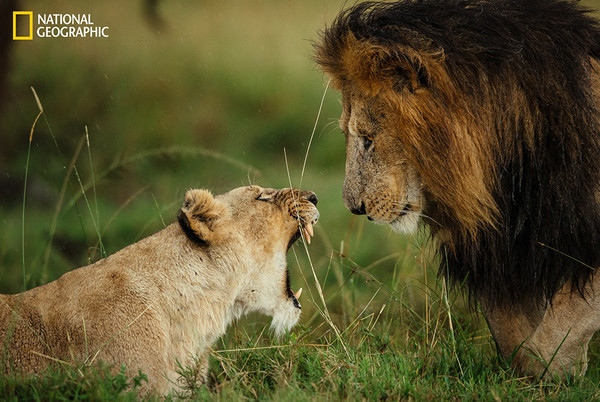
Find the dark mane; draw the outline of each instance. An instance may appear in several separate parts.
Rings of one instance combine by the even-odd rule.
[[[424,212],[444,227],[430,227],[434,237],[444,231],[444,242],[440,243],[441,273],[448,274],[453,283],[466,283],[471,295],[486,298],[494,303],[524,303],[549,299],[568,281],[579,291],[600,263],[600,81],[593,79],[600,71],[595,59],[600,59],[600,25],[579,2],[566,0],[415,0],[389,3],[371,2],[361,3],[342,12],[332,24],[322,32],[320,42],[315,45],[317,64],[341,81],[348,80],[345,56],[348,33],[358,40],[386,48],[394,58],[408,49],[420,54],[439,54],[439,64],[447,74],[448,81],[440,82],[431,65],[410,59],[422,86],[446,101],[440,115],[464,116],[478,126],[476,143],[490,146],[491,155],[478,155],[493,173],[485,185],[495,204],[473,229],[465,230],[463,222],[453,212],[455,206],[438,191],[426,192],[429,204]],[[429,173],[428,155],[422,153],[415,162],[425,184],[448,171],[448,192],[461,172],[442,166]],[[421,142],[428,141],[439,131],[421,132]],[[428,144],[429,149],[443,149],[439,146]]]

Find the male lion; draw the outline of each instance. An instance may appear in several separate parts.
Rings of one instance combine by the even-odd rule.
[[[480,302],[502,356],[509,357],[517,351],[512,363],[524,374],[540,377],[547,372],[563,378],[586,371],[588,342],[600,326],[600,276],[594,274],[600,263],[600,29],[598,22],[573,0],[409,0],[389,3],[371,2],[359,4],[342,12],[315,45],[317,62],[344,97],[340,124],[346,138],[346,175],[343,194],[346,208],[375,222],[389,224],[395,231],[415,231],[422,216],[438,246],[442,263],[440,271],[456,283],[466,283],[469,294]]]
[[[208,347],[222,334],[233,320],[247,313],[257,311],[273,317],[271,326],[278,335],[286,331],[298,322],[301,307],[297,299],[302,291],[291,292],[285,254],[301,234],[309,241],[319,214],[316,208],[317,199],[314,193],[292,189],[274,190],[251,186],[236,189],[216,197],[206,190],[188,190],[177,221],[161,231],[93,264],[67,273],[55,281],[16,295],[0,295],[0,339],[5,347],[2,356],[2,371],[41,372],[52,363],[60,361],[89,364],[99,360],[116,365],[126,364],[128,374],[146,373],[149,381],[142,393],[152,389],[163,393],[174,387],[178,378],[177,363],[192,364],[196,359],[201,383],[205,380],[208,367]]]

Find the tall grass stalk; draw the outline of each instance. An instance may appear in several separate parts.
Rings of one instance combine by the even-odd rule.
[[[45,113],[43,115],[46,126],[50,134],[56,149],[64,170],[68,171],[67,166],[65,162],[66,160],[59,145],[53,130],[49,122]],[[83,220],[83,216],[80,211],[78,205],[75,205],[76,210],[79,221],[82,228],[82,233],[85,240],[86,244],[88,244],[85,228]],[[34,90],[34,94],[39,107],[42,107],[40,100]],[[73,171],[78,174],[75,163],[73,163]],[[70,178],[70,174],[65,177]],[[76,154],[78,155],[80,151],[77,151]],[[69,186],[72,184],[68,181]],[[80,141],[82,145],[82,143],[83,139]],[[81,145],[78,145],[79,148]],[[76,161],[76,159],[73,160]]]
[[[96,187],[96,183],[94,173],[94,165],[92,161],[92,157],[90,143],[89,134],[87,124],[85,127],[85,135],[87,146],[89,163],[90,167],[91,179],[93,190],[94,202],[95,206],[96,218],[96,224],[100,227],[100,216],[98,206],[97,194]],[[100,244],[102,248],[101,235],[98,233]],[[106,251],[103,250],[105,255]]]
[[[329,79],[324,90],[321,100],[314,126],[313,127],[305,155],[302,168],[299,187],[301,188],[304,176],[307,161],[312,142],[316,131],[326,95],[328,90],[331,79]],[[289,176],[289,171],[288,174]]]
[[[81,191],[81,195],[82,195],[90,216],[92,223],[97,235],[100,248],[100,253],[102,258],[106,257],[107,253],[103,243],[101,234],[99,224],[94,216],[93,210],[89,201],[82,181],[77,168],[74,165],[74,172]]]
[[[156,209],[161,221],[163,227],[165,227],[167,226],[164,220],[159,206],[155,196],[153,193],[152,196]]]
[[[32,127],[30,135],[26,166],[23,206],[23,216],[22,220],[23,224],[22,236],[23,250],[23,266],[24,290],[26,290],[26,278],[24,256],[25,253],[24,248],[25,201],[27,180],[29,165],[31,145],[33,137],[33,132],[38,119],[43,115],[46,124],[56,148],[63,167],[67,172],[64,180],[63,187],[70,179],[71,169],[78,174],[75,162],[79,154],[82,144],[81,140],[68,168],[65,163],[65,159],[59,146],[51,126],[44,112],[43,106],[37,93],[33,87],[31,87],[37,106],[40,111]],[[51,248],[56,226],[56,220],[61,209],[65,190],[61,190],[61,197],[56,207],[52,225],[51,226],[51,234],[43,265],[42,274],[42,279],[47,279],[47,267],[49,260],[49,249]],[[82,216],[76,204],[77,213],[82,229],[83,236],[85,237],[85,228]]]
[[[32,91],[39,109],[39,112],[35,119],[31,128],[28,144],[27,157],[26,156],[25,172],[23,192],[22,211],[22,226],[21,235],[22,257],[23,291],[27,290],[26,263],[25,260],[25,213],[26,205],[27,185],[31,152],[31,148],[35,127],[39,119],[43,115],[44,111],[38,96],[34,88],[30,87]]]
[[[66,192],[75,163],[79,156],[83,142],[80,141],[69,164],[61,186],[58,200],[56,204],[51,223],[49,237],[44,255],[41,277],[40,279],[41,283],[46,283],[48,279],[48,268],[50,256],[58,222],[58,218],[63,205]]]
[[[451,307],[448,298],[448,290],[446,284],[446,278],[442,276],[442,300],[446,309],[448,320],[449,326],[449,330],[453,353],[459,366],[462,375],[464,374],[460,360],[457,354],[456,347],[456,341],[454,327],[452,317]]]

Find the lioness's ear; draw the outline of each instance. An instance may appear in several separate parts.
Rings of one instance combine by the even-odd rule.
[[[178,220],[181,227],[188,238],[194,242],[201,245],[206,245],[213,241],[215,236],[214,233],[219,223],[229,215],[229,211],[226,205],[213,197],[212,193],[207,190],[202,190],[194,189],[188,191],[185,196],[183,205],[178,214]]]
[[[406,89],[412,92],[419,88],[429,86],[429,74],[421,58],[418,53],[407,48],[389,46],[358,40],[351,33],[347,36],[345,45],[346,49],[344,53],[342,62],[351,81],[358,82],[365,91],[374,95],[390,89],[398,91]]]

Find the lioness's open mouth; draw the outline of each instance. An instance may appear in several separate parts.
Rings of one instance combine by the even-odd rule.
[[[300,218],[298,231],[293,235],[289,242],[287,249],[289,250],[294,243],[301,237],[304,237],[305,241],[309,244],[311,243],[311,238],[314,237],[314,232],[313,225],[317,222],[317,218],[311,222],[304,222],[304,218]],[[290,286],[290,280],[289,269],[286,269],[286,282],[287,294],[290,300],[291,298],[295,308],[301,309],[301,305],[298,300],[304,290],[300,287],[295,293]]]
[[[302,293],[303,289],[301,288],[299,288],[297,292],[293,292],[291,288],[288,285],[288,297],[291,298],[295,308],[301,309],[301,305],[298,299]]]
[[[298,230],[292,237],[289,242],[287,248],[288,252],[291,247],[299,238],[303,236],[307,243],[310,244],[311,242],[311,238],[314,237],[314,231],[313,226],[317,221],[316,219],[312,222],[303,222],[302,217],[299,221],[299,226]]]
[[[299,238],[303,237],[306,242],[310,245],[312,237],[314,237],[314,225],[318,220],[319,216],[318,212],[314,213],[301,213],[298,211],[298,217],[296,218],[298,222],[298,229],[291,238],[288,244],[287,250],[289,251],[291,247]],[[290,286],[290,280],[289,269],[286,269],[286,284],[287,296],[292,300],[294,307],[301,309],[301,305],[298,300],[302,293],[303,289],[299,288],[295,293]],[[313,194],[306,199],[316,206],[317,202],[317,198]]]

